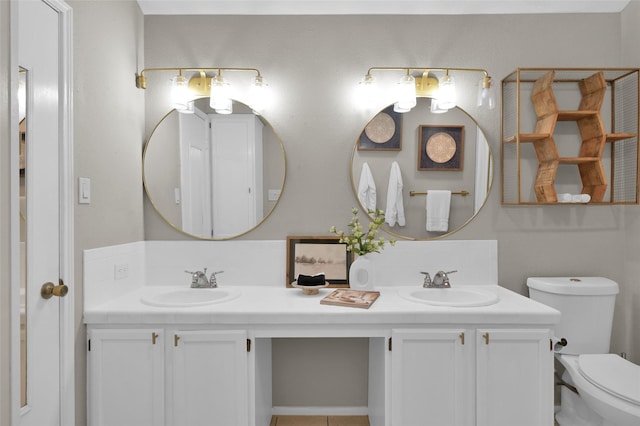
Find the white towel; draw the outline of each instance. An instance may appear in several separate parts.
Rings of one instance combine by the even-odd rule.
[[[445,190],[428,190],[426,200],[426,213],[427,217],[426,222],[426,231],[448,232],[448,227],[451,195],[451,191]]]
[[[362,206],[368,211],[370,210],[376,212],[376,188],[374,180],[370,168],[366,162],[362,164],[362,169],[358,189],[358,198]]]
[[[401,172],[398,163],[394,161],[391,166],[388,185],[386,210],[385,215],[385,220],[392,228],[396,223],[400,226],[405,226],[405,220],[402,189],[403,191],[403,182]]]

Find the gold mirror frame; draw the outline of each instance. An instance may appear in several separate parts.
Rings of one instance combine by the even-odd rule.
[[[239,233],[230,236],[209,238],[197,235],[186,231],[180,226],[168,219],[156,202],[150,190],[150,185],[148,181],[147,167],[146,163],[150,145],[154,136],[164,121],[174,113],[179,114],[178,110],[172,109],[160,119],[145,142],[143,153],[142,164],[143,185],[147,198],[154,209],[162,219],[166,223],[175,230],[187,236],[201,240],[218,241],[234,239],[244,235],[256,229],[266,221],[277,207],[281,199],[286,179],[287,162],[284,147],[280,137],[273,127],[263,116],[253,113],[264,125],[269,127],[273,133],[275,140],[278,144],[279,150],[282,156],[282,178],[278,189],[279,193],[277,200],[274,201],[271,207],[255,225]],[[250,107],[238,101],[233,100],[234,108],[240,107],[249,113]],[[205,99],[208,105],[208,98],[199,98]]]
[[[387,233],[399,239],[418,241],[425,241],[443,239],[461,230],[474,219],[488,200],[494,181],[495,165],[491,148],[484,133],[473,116],[460,107],[454,107],[457,111],[467,117],[469,123],[473,123],[485,141],[488,159],[486,194],[481,204],[473,207],[473,213],[467,219],[460,222],[448,231],[441,234],[427,236],[402,234],[402,227],[395,226],[391,229],[386,222],[381,228]],[[389,105],[376,113],[366,125],[356,139],[352,153],[350,167],[351,186],[356,201],[361,211],[367,210],[360,202],[357,189],[360,176],[360,169],[354,170],[354,163],[359,152],[358,145],[361,137],[367,127],[379,114],[393,106]],[[416,145],[420,136],[419,129],[407,129],[402,125],[400,149],[386,150],[380,148],[379,152],[386,151],[381,155],[386,155],[389,167],[393,161],[392,157],[394,151],[407,150],[416,155]],[[473,200],[475,188],[431,188],[435,189],[452,189],[452,195],[451,208],[454,208],[456,197],[463,195]],[[426,192],[420,192],[421,188],[409,188],[405,182],[403,189],[403,196],[406,208],[407,199],[414,198],[408,194],[415,191],[416,196],[421,196],[420,201],[423,205]],[[435,122],[431,119],[424,119],[424,125],[439,124],[444,120],[449,126],[459,124],[445,119],[450,112],[442,114],[435,114],[434,116],[442,117]],[[384,193],[386,198],[388,180],[377,180],[377,194]],[[423,104],[420,109],[429,110],[430,98],[420,96],[417,100],[419,106]],[[418,162],[416,157],[412,171],[425,174],[434,173],[459,173],[456,171],[416,171]],[[386,206],[378,201],[377,208],[384,211]],[[416,138],[407,139],[407,135],[416,133]],[[475,163],[476,159],[474,154],[473,171],[475,178]],[[417,108],[405,114],[418,113]],[[407,170],[402,170],[403,179]],[[423,233],[430,233],[426,229]]]

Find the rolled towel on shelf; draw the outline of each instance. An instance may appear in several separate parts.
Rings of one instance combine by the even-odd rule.
[[[324,273],[313,275],[307,275],[299,274],[297,278],[297,285],[302,286],[320,286],[326,284],[325,277]]]
[[[558,193],[557,196],[558,202],[563,203],[572,202],[572,194],[568,193]]]
[[[591,200],[591,196],[588,194],[581,194],[581,202],[584,203],[589,203]]]

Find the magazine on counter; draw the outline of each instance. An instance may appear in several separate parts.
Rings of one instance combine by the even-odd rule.
[[[380,295],[380,291],[367,291],[347,289],[337,289],[320,301],[321,304],[343,306],[368,309],[378,298]]]

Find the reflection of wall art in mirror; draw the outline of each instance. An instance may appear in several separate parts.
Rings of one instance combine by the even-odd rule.
[[[462,171],[463,167],[464,126],[460,125],[421,125],[419,128],[418,163],[418,170]]]
[[[401,146],[402,114],[394,111],[392,105],[379,113],[369,122],[361,134],[358,140],[358,150],[401,150]]]
[[[339,237],[311,236],[287,236],[287,255],[286,286],[292,288],[291,284],[299,274],[308,275],[315,275],[324,272],[326,280],[330,283],[329,287],[348,287],[348,273],[353,257],[351,253],[346,250],[346,244],[339,243]]]

